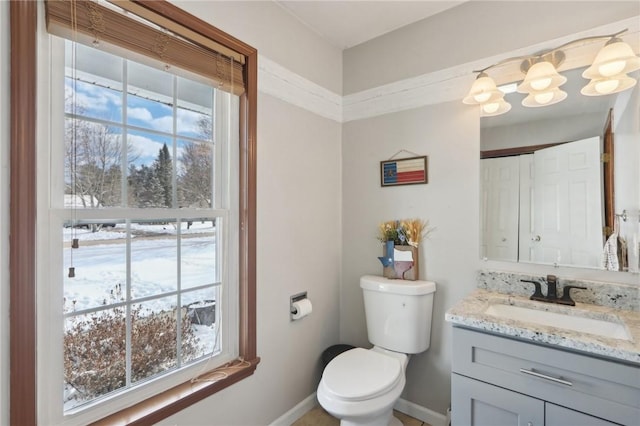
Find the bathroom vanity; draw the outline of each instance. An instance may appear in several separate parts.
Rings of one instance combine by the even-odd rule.
[[[594,357],[458,327],[454,327],[453,334],[452,415],[453,425],[530,425],[563,426],[612,425],[616,424],[637,425],[640,420],[640,367]]]
[[[478,289],[447,311],[446,319],[453,324],[452,387],[452,425],[594,426],[599,425],[640,425],[640,312],[613,307],[579,303],[573,308],[529,300],[526,296],[500,293],[484,289]]]

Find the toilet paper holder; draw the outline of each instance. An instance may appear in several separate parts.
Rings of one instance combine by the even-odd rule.
[[[294,305],[294,303],[304,299],[307,299],[307,292],[305,291],[306,292],[301,292],[294,295],[290,297],[290,318],[292,322],[294,320],[293,315],[297,313],[297,311]]]

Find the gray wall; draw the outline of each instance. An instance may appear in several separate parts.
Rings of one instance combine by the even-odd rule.
[[[258,49],[259,54],[335,93],[342,94],[342,64],[341,51],[322,39],[283,9],[270,1],[216,1],[170,0],[175,4]]]
[[[257,286],[258,354],[262,359],[254,375],[161,422],[166,425],[265,425],[279,417],[315,391],[321,374],[320,355],[325,348],[338,342],[340,239],[340,125],[312,114],[267,95],[261,94],[258,112],[258,167]],[[289,296],[306,290],[313,305],[312,315],[292,323],[289,318]]]
[[[640,104],[640,86],[636,85],[632,91],[626,93],[629,97],[625,108],[621,114],[614,116],[615,149],[614,153],[615,189],[615,211],[619,213],[626,209],[631,215],[635,211],[636,215],[640,212]],[[640,234],[640,229],[637,216],[631,216],[629,220],[621,222],[621,235],[626,238],[630,245],[632,241],[631,233]]]
[[[597,26],[603,23],[614,22],[639,13],[640,2],[631,1],[471,1],[421,21],[404,27],[373,40],[344,51],[344,94],[350,94],[384,84],[488,57]]]
[[[377,258],[382,247],[374,241],[377,222],[396,218],[419,217],[430,220],[437,229],[421,249],[421,262],[426,265],[420,277],[437,282],[431,348],[410,361],[403,398],[433,411],[444,414],[449,403],[451,327],[444,320],[444,314],[456,301],[475,288],[475,271],[485,268],[518,271],[542,275],[553,273],[562,277],[586,278],[637,284],[637,278],[629,274],[611,273],[575,268],[559,268],[491,261],[481,262],[478,255],[479,181],[478,176],[480,131],[478,111],[457,101],[345,123],[343,135],[343,226],[344,230],[340,326],[342,341],[367,345],[363,308],[357,280],[361,274],[382,272]],[[468,3],[344,51],[344,94],[350,94],[498,54],[512,51],[640,14],[640,2],[483,2]],[[387,159],[401,149],[429,156],[429,184],[395,188],[379,188],[378,161]],[[554,16],[562,19],[549,19],[551,7]]]
[[[161,424],[202,425],[258,425],[270,423],[314,392],[320,377],[320,356],[323,350],[339,340],[339,304],[341,211],[341,180],[340,165],[341,125],[260,92],[258,98],[258,136],[257,288],[258,354],[262,360],[253,376],[165,420]],[[319,85],[339,93],[341,89],[341,51],[325,42],[272,2],[203,2],[183,1],[175,4],[258,49],[259,54]],[[313,305],[313,313],[301,321],[289,322],[289,296],[306,290]]]
[[[551,119],[520,123],[508,126],[501,126],[481,128],[481,151],[529,146],[548,143],[556,143],[583,139],[601,134],[605,124],[606,118],[602,113],[590,113],[564,117],[560,120]]]
[[[467,108],[458,101],[347,123],[343,127],[343,271],[341,313],[341,336],[343,341],[368,347],[359,277],[364,274],[381,274],[382,268],[377,258],[382,252],[381,244],[376,240],[377,225],[383,221],[416,217],[429,220],[436,230],[419,248],[421,278],[437,282],[434,304],[431,346],[427,352],[414,356],[410,361],[403,398],[443,414],[449,404],[450,385],[451,329],[444,321],[445,310],[474,287],[478,259],[479,133],[477,110]],[[401,149],[428,156],[428,184],[380,188],[379,161],[388,159]]]

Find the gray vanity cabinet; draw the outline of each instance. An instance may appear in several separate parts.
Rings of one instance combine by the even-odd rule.
[[[544,401],[460,375],[453,373],[452,378],[452,425],[457,426],[461,425],[488,426],[508,425],[513,426],[531,426],[544,425]]]
[[[579,412],[563,407],[548,403],[545,403],[545,423],[548,425],[561,425],[568,426],[572,425],[579,426],[607,426],[616,425],[616,424],[602,419]]]
[[[579,426],[640,425],[640,366],[614,362],[578,353],[458,327],[453,328],[452,391],[452,426],[497,426],[502,425],[535,426]]]
[[[619,424],[611,422],[519,393],[460,375],[452,374],[452,407],[455,407],[452,411],[452,425],[497,426],[536,426],[540,425],[567,426],[614,426]]]

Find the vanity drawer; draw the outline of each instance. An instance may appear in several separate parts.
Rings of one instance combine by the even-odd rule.
[[[453,328],[453,351],[452,368],[453,372],[548,401],[622,424],[640,424],[640,366],[623,364],[568,351],[521,341],[458,327]]]

